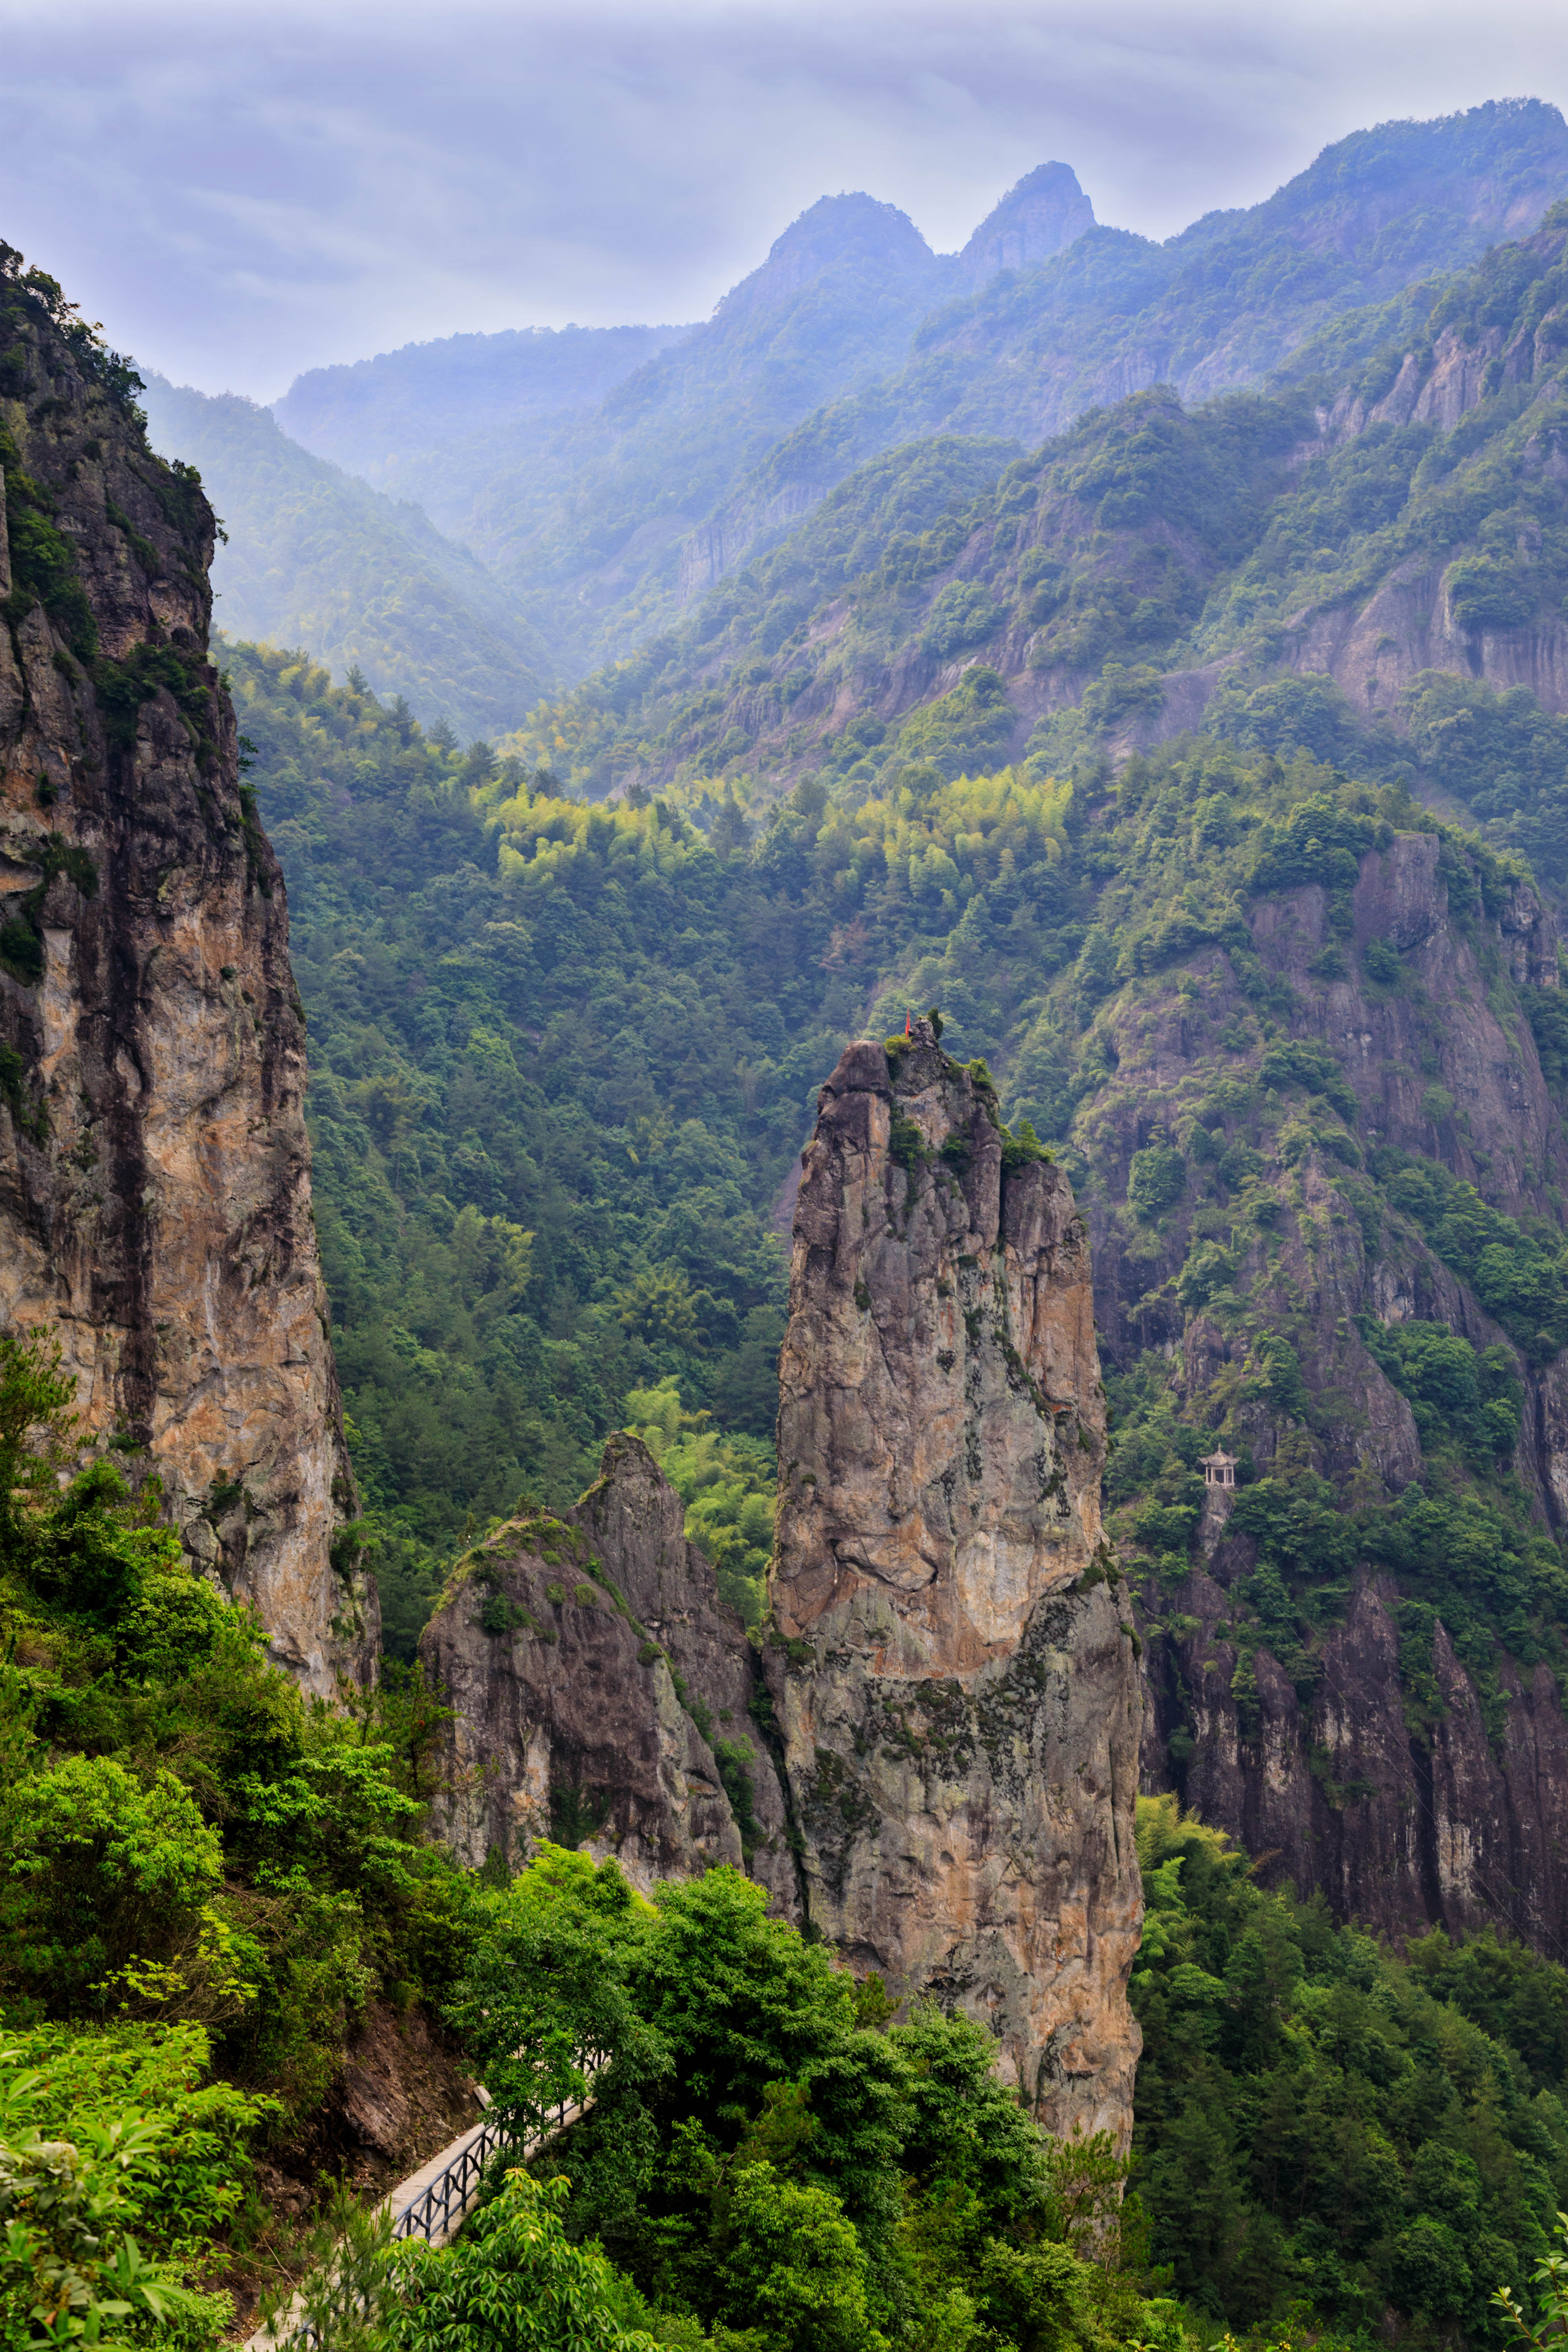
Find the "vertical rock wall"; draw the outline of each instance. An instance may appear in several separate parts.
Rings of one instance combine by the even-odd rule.
[[[1386,1146],[1476,1188],[1481,1200],[1538,1232],[1560,1232],[1568,1167],[1561,1092],[1547,1081],[1528,1014],[1560,990],[1557,928],[1531,884],[1486,877],[1458,847],[1429,833],[1397,833],[1362,857],[1344,929],[1320,886],[1257,898],[1247,910],[1251,949],[1283,1016],[1278,1035],[1331,1057],[1345,1119],[1322,1118],[1306,1149],[1286,1134],[1304,1089],[1268,1100],[1264,1039],[1237,1053],[1222,1041],[1249,1021],[1258,995],[1226,950],[1208,943],[1112,1002],[1100,1016],[1118,1078],[1095,1102],[1084,1210],[1093,1230],[1097,1313],[1106,1360],[1123,1371],[1158,1354],[1160,1384],[1181,1420],[1247,1454],[1257,1478],[1325,1478],[1347,1512],[1394,1503],[1426,1483],[1437,1496],[1455,1490],[1453,1463],[1426,1454],[1415,1412],[1370,1351],[1375,1329],[1420,1321],[1447,1328],[1511,1368],[1524,1409],[1501,1499],[1526,1503],[1518,1533],[1559,1536],[1568,1519],[1568,1352],[1545,1360],[1521,1347],[1372,1173]],[[1261,1884],[1321,1892],[1336,1912],[1396,1941],[1436,1924],[1458,1935],[1494,1925],[1553,1953],[1568,1939],[1568,1724],[1548,1666],[1497,1650],[1495,1673],[1505,1710],[1488,1729],[1480,1692],[1439,1620],[1429,1670],[1439,1706],[1425,1715],[1412,1686],[1410,1625],[1400,1604],[1424,1597],[1363,1558],[1308,1653],[1260,1642],[1248,1591],[1258,1549],[1210,1502],[1187,1555],[1135,1558],[1148,1693],[1142,1748],[1144,1787],[1173,1793],[1257,1855]],[[1127,1199],[1133,1156],[1160,1137],[1186,1137],[1189,1171],[1181,1202],[1156,1221],[1138,1219]],[[1302,1379],[1299,1400],[1281,1404],[1257,1377],[1258,1332],[1287,1334]],[[1183,1271],[1217,1234],[1230,1255],[1224,1286],[1246,1314],[1182,1285]],[[1378,985],[1365,961],[1373,944],[1399,956],[1397,980]],[[1267,1224],[1241,1206],[1247,1186],[1278,1203]],[[1132,1553],[1140,1495],[1116,1529]]]
[[[458,1569],[420,1642],[421,1659],[451,1706],[434,1815],[437,1828],[470,1868],[497,1852],[517,1868],[542,1839],[584,1845],[598,1858],[614,1855],[640,1886],[722,1864],[743,1867],[767,1887],[779,1915],[798,1916],[784,1797],[756,1713],[761,1677],[742,1622],[720,1599],[711,1565],[684,1537],[684,1506],[640,1440],[622,1433],[606,1444],[601,1477],[570,1516],[521,1518],[497,1532]]]
[[[1126,2143],[1140,2036],[1124,1994],[1142,1908],[1132,1837],[1141,1699],[1134,1646],[1099,1518],[1105,1439],[1086,1232],[1060,1171],[1005,1149],[988,1086],[946,1058],[924,1021],[906,1051],[853,1045],[824,1089],[797,1202],[780,1418],[781,1496],[773,1600],[781,1640],[768,1656],[812,1923],[858,1967],[878,1969],[900,1993],[929,1989],[988,2023],[1031,2108],[1052,2128],[1109,2128]]]
[[[234,712],[206,654],[215,521],[196,478],[154,457],[124,392],[51,291],[30,287],[0,254],[0,453],[9,530],[0,542],[0,1327],[49,1323],[62,1338],[87,1437],[156,1470],[190,1558],[259,1611],[277,1656],[315,1691],[369,1671],[376,1634],[374,1586],[331,1548],[354,1507],[310,1206],[303,1012],[289,971],[283,877],[240,782]]]

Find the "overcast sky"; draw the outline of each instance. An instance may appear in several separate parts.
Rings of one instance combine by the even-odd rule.
[[[1255,202],[1353,128],[1523,93],[1568,104],[1568,8],[1531,0],[1295,0],[1057,5],[1004,0],[697,0],[404,5],[404,0],[0,0],[0,235],[56,274],[117,344],[181,382],[275,398],[300,370],[462,330],[700,318],[818,194],[859,187],[903,207],[938,250],[956,247],[1005,189],[1038,161],[1072,163],[1103,220],[1163,237],[1210,207]]]

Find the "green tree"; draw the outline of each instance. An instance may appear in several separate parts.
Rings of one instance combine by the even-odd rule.
[[[719,2296],[721,2315],[771,2352],[886,2352],[886,2339],[873,2327],[868,2312],[866,2266],[861,2248],[837,2197],[824,2188],[788,2181],[765,2161],[746,2165],[737,2173],[725,2199],[720,2242]]]
[[[482,1926],[447,2014],[481,2068],[495,2108],[515,2136],[532,2135],[555,2112],[584,2099],[609,2069],[621,2087],[642,2084],[669,2063],[659,2037],[640,2018],[627,1984],[652,1917],[612,1860],[595,1867],[588,1857],[547,1845],[522,1875],[483,1897]]]

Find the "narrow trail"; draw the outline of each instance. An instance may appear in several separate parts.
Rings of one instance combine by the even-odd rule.
[[[398,2237],[419,2236],[436,2247],[447,2243],[459,2230],[478,2189],[485,2158],[499,2143],[487,2094],[480,2088],[479,2095],[487,2114],[381,2199],[374,2210],[392,2212]],[[304,2306],[298,2293],[287,2305],[244,2340],[239,2352],[282,2352],[303,2336]],[[516,2147],[519,2162],[533,2155],[584,2114],[587,2101],[563,2108],[549,2127]]]

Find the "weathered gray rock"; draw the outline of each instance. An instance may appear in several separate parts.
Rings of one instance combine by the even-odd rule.
[[[543,1838],[581,1845],[599,1858],[613,1853],[640,1886],[724,1864],[750,1868],[784,1916],[797,1908],[783,1792],[752,1706],[762,1683],[742,1620],[721,1601],[711,1566],[683,1534],[683,1505],[640,1440],[622,1433],[606,1444],[602,1476],[572,1515],[513,1521],[462,1565],[421,1640],[421,1657],[455,1712],[447,1730],[436,1823],[471,1867],[497,1850],[515,1868]]]
[[[790,1318],[782,1360],[781,1496],[773,1597],[779,1639],[767,1654],[814,1925],[859,1969],[879,1970],[900,1995],[930,1990],[987,2022],[1031,2109],[1050,2126],[1129,2134],[1139,2032],[1124,1996],[1142,1909],[1132,1838],[1140,1700],[1134,1650],[1100,1537],[1100,1501],[1106,1440],[1085,1230],[1061,1171],[1037,1160],[1007,1169],[989,1090],[942,1054],[930,1024],[918,1022],[908,1051],[852,1045],[824,1090],[796,1203]]]
[[[29,603],[0,627],[0,1328],[47,1322],[60,1333],[88,1444],[119,1438],[162,1475],[169,1512],[194,1562],[258,1608],[276,1655],[316,1692],[371,1672],[378,1632],[374,1584],[348,1559],[333,1569],[333,1536],[355,1513],[310,1205],[303,1013],[289,971],[283,877],[240,782],[230,698],[206,657],[214,519],[197,481],[154,457],[133,414],[109,395],[52,322],[18,298],[6,331],[9,385],[0,414],[13,461],[43,490],[86,604]],[[85,610],[97,638],[96,677],[86,666]]]
[[[1412,1408],[1379,1366],[1363,1331],[1417,1319],[1443,1326],[1512,1363],[1524,1405],[1511,1466],[1545,1533],[1568,1517],[1568,1359],[1533,1363],[1384,1192],[1376,1210],[1354,1171],[1382,1145],[1445,1169],[1522,1223],[1557,1223],[1568,1152],[1529,1022],[1509,985],[1558,986],[1556,927],[1530,883],[1490,887],[1436,834],[1402,832],[1362,856],[1342,935],[1321,887],[1260,897],[1247,909],[1251,947],[1282,1012],[1279,1035],[1330,1055],[1349,1115],[1344,1141],[1263,1128],[1256,1173],[1279,1201],[1277,1222],[1261,1230],[1242,1211],[1240,1174],[1218,1219],[1214,1166],[1250,1132],[1237,1086],[1260,1084],[1268,1040],[1233,1053],[1222,1036],[1253,1016],[1236,958],[1206,946],[1106,1009],[1117,1078],[1096,1100],[1085,1211],[1093,1233],[1097,1314],[1105,1358],[1124,1371],[1160,1349],[1164,1386],[1179,1416],[1248,1450],[1258,1476],[1315,1474],[1331,1482],[1346,1510],[1390,1503],[1429,1475]],[[1396,1939],[1437,1924],[1467,1933],[1490,1921],[1552,1949],[1568,1935],[1568,1877],[1563,1867],[1568,1727],[1552,1675],[1499,1654],[1506,1715],[1489,1737],[1477,1691],[1439,1624],[1432,1670],[1443,1713],[1423,1725],[1400,1665],[1399,1590],[1359,1561],[1342,1622],[1287,1665],[1262,1645],[1242,1581],[1258,1563],[1253,1542],[1208,1502],[1189,1577],[1139,1560],[1148,1690],[1142,1744],[1143,1786],[1176,1794],[1257,1856],[1261,1883],[1323,1893],[1337,1913]],[[1172,1213],[1151,1224],[1126,1205],[1132,1156],[1158,1137],[1184,1137],[1194,1180]],[[1287,1332],[1301,1379],[1300,1402],[1281,1405],[1258,1378],[1257,1333]],[[1213,1305],[1184,1301],[1182,1270],[1218,1229],[1230,1268]],[[1402,958],[1397,986],[1372,981],[1365,956],[1375,942]]]

